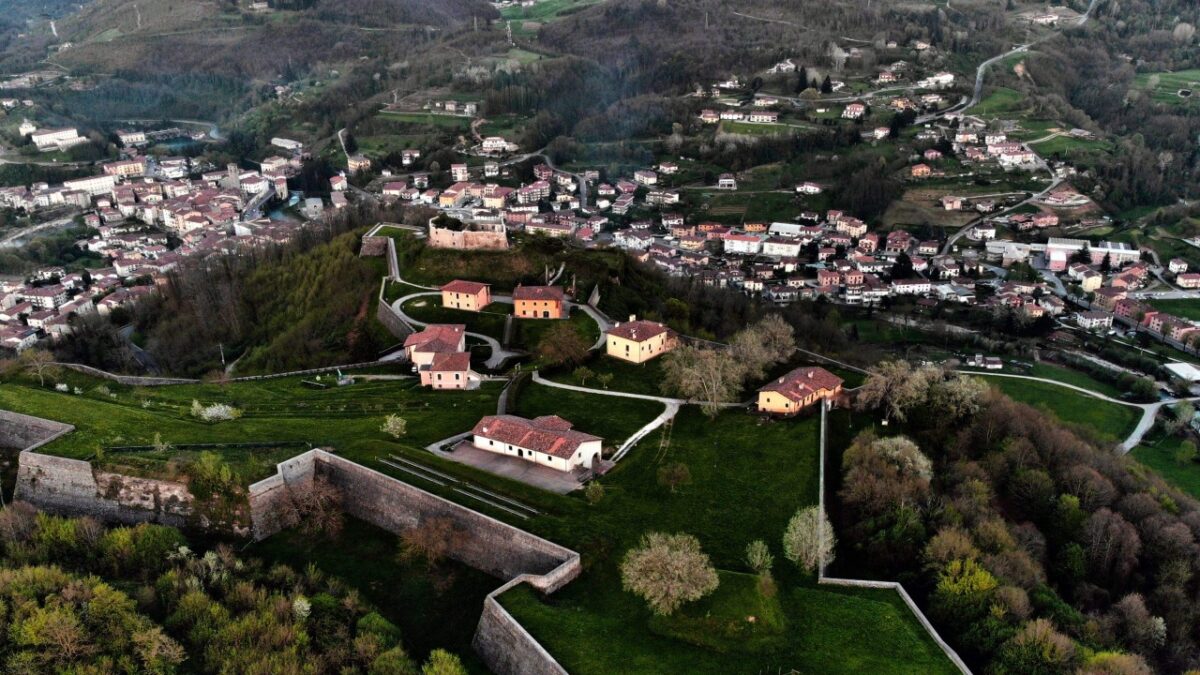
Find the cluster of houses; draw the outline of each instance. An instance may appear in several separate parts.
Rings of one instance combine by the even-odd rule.
[[[125,279],[116,269],[112,267],[83,273],[66,273],[62,268],[44,268],[26,280],[18,282],[0,282],[0,353],[19,353],[33,346],[42,338],[59,339],[70,334],[72,317],[97,314],[105,317],[116,309],[130,305],[153,290],[152,286],[127,286]]]
[[[1005,132],[984,130],[982,122],[962,117],[963,123],[951,132],[952,152],[964,163],[971,164],[994,163],[1006,170],[1031,170],[1038,166],[1040,159],[1026,144],[1009,140]],[[920,179],[944,175],[938,164],[945,156],[942,151],[930,148],[923,153],[922,160],[909,167],[909,178]],[[938,141],[943,138],[942,133],[935,129],[926,129],[918,134],[917,140]],[[944,205],[947,210],[957,210],[958,206]]]
[[[974,302],[974,282],[962,274],[980,269],[977,258],[940,254],[941,242],[920,240],[903,229],[884,234],[869,232],[866,223],[838,209],[824,213],[804,212],[798,222],[746,223],[737,228],[713,222],[685,223],[682,215],[666,213],[658,224],[643,220],[615,233],[613,243],[637,259],[674,276],[695,277],[708,286],[733,288],[760,295],[777,304],[823,296],[850,304],[874,304],[890,296],[927,295],[957,302]],[[912,278],[892,278],[892,271],[903,255],[912,265]],[[802,185],[796,189],[819,190],[819,186]]]
[[[66,207],[85,210],[81,217],[91,235],[75,243],[78,248],[102,257],[106,267],[83,274],[68,274],[58,268],[41,269],[25,282],[0,285],[0,349],[19,353],[42,339],[58,340],[71,332],[71,317],[96,313],[103,315],[146,295],[186,258],[235,254],[248,248],[287,243],[305,224],[293,221],[276,221],[259,217],[259,210],[270,197],[287,194],[287,177],[296,169],[292,159],[268,158],[262,162],[263,172],[228,167],[226,171],[210,172],[193,178],[186,158],[169,158],[156,161],[137,156],[104,164],[100,175],[68,180],[57,186],[39,182],[28,187],[0,188],[0,205],[31,212],[43,209]]]
[[[598,471],[602,469],[602,438],[574,430],[572,423],[557,416],[546,416],[528,419],[513,415],[490,415],[481,419],[470,432],[470,443],[479,450],[515,457],[561,472]],[[470,369],[470,357],[465,345],[466,330],[464,324],[429,324],[421,331],[407,337],[404,344],[406,355],[420,377],[421,384],[435,389],[474,389],[482,377]],[[823,400],[837,400],[843,393],[843,380],[821,367],[803,367],[772,381],[759,390],[756,408],[761,413],[787,416],[794,415]],[[604,333],[605,356],[634,364],[642,364],[668,353],[680,344],[680,336],[664,324],[631,316],[628,321],[616,323]],[[518,285],[512,292],[513,316],[518,319],[558,320],[567,318],[569,311],[563,287]],[[442,307],[459,311],[480,312],[493,303],[489,284],[466,280],[454,280],[440,287]]]

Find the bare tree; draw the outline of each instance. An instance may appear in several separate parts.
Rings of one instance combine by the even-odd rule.
[[[740,391],[746,372],[743,364],[730,356],[727,351],[704,347],[682,346],[669,353],[664,359],[664,388],[687,399],[699,401],[706,415],[715,416],[719,411],[722,403],[734,400]]]
[[[49,376],[54,377],[59,371],[59,367],[55,362],[52,354],[46,351],[38,349],[28,349],[21,353],[19,361],[23,369],[28,373],[38,378],[40,386],[45,386],[45,378]]]
[[[747,545],[745,556],[747,564],[755,573],[760,575],[769,574],[774,563],[774,557],[771,553],[767,544],[761,540],[756,540]]]
[[[402,560],[407,561],[422,559],[431,567],[435,566],[447,557],[451,551],[459,545],[465,535],[458,527],[454,520],[447,517],[431,517],[421,522],[417,527],[407,530],[401,534],[400,551],[399,555]]]
[[[668,488],[672,494],[676,493],[678,488],[691,482],[691,477],[690,470],[686,464],[682,463],[671,463],[660,467],[657,472],[657,479],[659,484]]]
[[[565,322],[558,322],[548,330],[538,343],[536,347],[537,356],[550,365],[571,364],[577,364],[586,359],[590,346],[587,341],[572,324]]]
[[[289,489],[291,510],[285,517],[285,523],[290,526],[297,526],[303,532],[310,535],[320,535],[336,539],[344,527],[344,519],[341,492],[322,477],[318,476],[313,479],[310,485],[303,488]]]
[[[691,535],[652,532],[643,536],[639,547],[628,552],[621,564],[622,581],[624,589],[645,598],[654,614],[669,615],[685,602],[697,600],[714,591],[719,586],[719,578],[707,555],[701,551],[699,541]]]
[[[814,573],[833,562],[836,540],[832,526],[821,506],[817,505],[801,509],[791,518],[784,532],[783,541],[785,556],[809,573]]]

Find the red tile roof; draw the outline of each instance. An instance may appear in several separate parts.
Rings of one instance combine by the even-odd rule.
[[[571,458],[582,443],[603,440],[598,437],[572,430],[571,423],[556,416],[545,416],[530,420],[511,415],[484,416],[471,431],[475,435],[566,459]]]
[[[562,288],[557,286],[517,286],[513,292],[513,300],[548,300],[562,302],[564,299],[564,292]]]
[[[420,351],[449,352],[458,351],[459,343],[465,333],[465,324],[429,324],[423,331],[408,336],[404,343],[404,348],[417,347]]]
[[[464,280],[454,280],[440,287],[440,291],[444,291],[474,295],[488,288],[491,284]]]
[[[671,332],[669,328],[660,323],[644,320],[635,320],[619,324],[608,331],[608,334],[629,340],[641,342],[654,338],[661,334]]]
[[[437,353],[432,359],[429,370],[435,372],[466,372],[470,370],[470,356],[469,352],[445,352]]]
[[[795,401],[800,401],[823,390],[832,392],[843,384],[843,380],[832,373],[820,367],[803,367],[792,371],[762,387],[759,392],[776,392]]]

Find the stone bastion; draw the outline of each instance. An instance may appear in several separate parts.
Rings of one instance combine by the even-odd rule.
[[[467,536],[457,537],[449,556],[505,582],[486,597],[472,645],[492,671],[501,675],[566,674],[565,669],[503,608],[497,598],[515,585],[526,583],[542,593],[553,593],[577,577],[581,570],[579,553],[319,448],[278,463],[275,474],[248,487],[252,537],[259,541],[285,528],[297,493],[310,489],[318,477],[339,490],[345,513],[397,534],[419,526],[430,518],[448,518]],[[15,497],[46,511],[71,516],[89,515],[110,522],[130,523],[143,522],[198,526],[192,508],[194,500],[185,484],[100,472],[88,462],[35,452],[39,447],[73,430],[72,426],[0,410],[0,448],[21,449]]]

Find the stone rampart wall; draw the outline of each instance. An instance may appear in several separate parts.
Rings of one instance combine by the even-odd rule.
[[[24,450],[39,447],[73,430],[71,425],[12,412],[0,410],[0,448]]]
[[[88,461],[53,456],[26,450],[21,453],[14,498],[59,515],[76,516],[91,516],[104,521],[125,523],[154,522],[179,527],[186,525],[192,512],[193,497],[184,484],[96,471]]]

